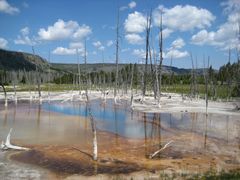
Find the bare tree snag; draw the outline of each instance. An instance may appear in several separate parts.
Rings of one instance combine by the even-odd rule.
[[[158,69],[156,53],[154,51],[154,58],[155,68],[155,72],[156,82],[155,80],[156,88],[156,94],[157,100],[157,104],[160,108],[160,99],[159,84],[159,78]]]
[[[3,106],[7,107],[8,106],[7,95],[6,90],[3,84],[1,82],[0,85],[2,88],[4,93],[5,101],[5,105]]]
[[[36,72],[35,74],[37,82],[37,86],[39,97],[39,102],[42,103],[41,88],[41,75],[37,64],[35,64]],[[32,45],[32,49],[34,57],[35,57],[35,53],[34,48]]]
[[[26,83],[28,83],[28,89],[30,98],[29,96],[30,103],[32,100],[32,95],[31,88],[31,84],[30,77],[28,77],[28,75],[25,69],[24,70],[24,74],[26,79]]]
[[[86,39],[85,42],[84,55],[85,71],[86,71],[85,74],[85,90],[86,100],[86,104],[88,111],[89,116],[90,118],[92,130],[93,136],[93,160],[96,161],[97,161],[98,155],[97,157],[98,152],[97,143],[97,135],[96,126],[92,113],[91,109],[90,102],[88,95],[88,91],[87,72],[86,68],[87,62],[87,55],[86,51],[87,53],[86,46]]]
[[[17,78],[17,73],[14,71],[11,72],[12,80],[12,84],[14,91],[14,99],[16,105],[17,103],[17,95],[16,88],[17,80],[18,76]]]
[[[130,106],[133,107],[133,81],[134,71],[134,67],[132,64],[131,69],[131,84],[130,82],[131,95]]]
[[[209,74],[208,76],[209,64],[210,58],[208,55],[208,61],[207,68],[205,68],[205,59],[204,62],[204,72],[205,86],[205,95],[206,109],[206,115],[208,115],[208,85],[209,81],[208,78]]]
[[[80,83],[81,81],[80,68],[79,60],[80,62],[79,57],[79,53],[77,48],[76,51],[77,55],[78,69],[78,86],[79,92],[79,96],[81,96],[81,88]]]
[[[191,75],[191,89],[190,87],[191,91],[191,99],[192,97],[195,98],[196,94],[196,79],[195,72],[194,63],[192,55],[192,53],[190,54],[192,66]]]
[[[163,39],[162,30],[163,32],[162,23],[162,12],[161,10],[161,15],[160,28],[159,43],[160,58],[159,67],[159,108],[160,106],[161,91],[162,81],[162,70],[163,54]]]
[[[97,140],[97,136],[96,125],[92,114],[89,98],[87,93],[86,96],[87,100],[86,104],[87,103],[86,105],[88,110],[88,112],[90,119],[91,125],[93,136],[93,160],[96,161],[97,161],[98,157],[98,153]]]
[[[142,95],[142,100],[143,102],[146,93],[147,85],[147,77],[148,65],[149,49],[149,39],[150,35],[151,25],[152,12],[149,12],[151,13],[147,16],[146,25],[146,37],[145,41],[146,39],[145,50],[145,62],[144,71],[143,80]]]
[[[231,51],[229,47],[228,62],[228,64],[229,66],[227,66],[227,100],[229,101],[230,100],[231,92],[231,84],[232,86],[231,78],[232,78],[230,74],[230,69],[229,68],[231,67],[228,67],[231,65]]]
[[[50,59],[50,52],[49,50],[49,53],[48,62],[49,60],[48,65],[48,103],[50,103],[50,66],[51,68]]]
[[[116,33],[116,73],[115,80],[114,95],[114,102],[117,103],[117,96],[118,80],[118,71],[119,55],[119,8],[117,14],[117,18]]]

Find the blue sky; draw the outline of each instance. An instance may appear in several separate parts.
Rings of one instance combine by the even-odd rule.
[[[89,63],[95,63],[104,62],[115,62],[115,49],[117,9],[120,8],[120,63],[141,63],[145,52],[145,28],[147,14],[152,10],[151,46],[157,51],[158,49],[158,28],[160,20],[160,12],[163,12],[164,60],[163,64],[169,65],[172,56],[173,61],[173,65],[182,68],[191,68],[190,54],[192,54],[194,59],[195,65],[197,59],[197,67],[203,67],[203,56],[210,56],[210,62],[214,68],[218,68],[228,61],[228,52],[231,48],[231,62],[236,61],[236,49],[239,48],[239,42],[237,36],[238,24],[240,21],[240,0],[228,0],[224,1],[216,0],[183,0],[179,1],[173,0],[169,1],[165,0],[83,0],[63,0],[59,1],[55,0],[43,0],[39,1],[35,0],[0,0],[0,20],[1,24],[0,33],[0,48],[10,50],[28,52],[32,53],[32,45],[34,47],[36,54],[48,59],[50,53],[50,62],[69,63],[77,63],[76,49],[82,57],[84,48],[84,42],[86,39],[87,51],[87,58]],[[80,61],[84,62],[81,56]],[[158,51],[156,55],[158,58]]]

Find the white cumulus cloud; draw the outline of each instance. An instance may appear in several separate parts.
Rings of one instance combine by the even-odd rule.
[[[120,7],[120,11],[123,11],[127,9],[132,9],[136,7],[137,5],[138,4],[134,1],[132,1],[127,5],[129,6],[124,6]]]
[[[108,40],[110,41],[107,41],[107,46],[109,47],[113,45],[113,41],[112,40]]]
[[[69,45],[70,48],[73,49],[84,49],[84,44],[81,42],[71,42]]]
[[[66,22],[61,19],[57,19],[59,20],[52,25],[53,26],[48,26],[48,28],[47,29],[41,28],[38,32],[39,38],[42,40],[55,40],[72,39],[76,40],[77,39],[82,39],[89,35],[92,31],[90,27],[86,25],[84,25],[80,26],[76,21],[69,20],[71,21],[66,21]]]
[[[24,27],[26,28],[23,28],[19,31],[23,34],[21,35],[28,35],[30,31],[28,27]]]
[[[144,40],[145,39],[138,34],[131,33],[133,34],[126,34],[125,37],[127,41],[131,44],[137,44],[135,45],[143,44]]]
[[[94,46],[98,49],[103,51],[105,48],[100,41],[96,41],[92,43],[93,45]]]
[[[8,41],[5,39],[0,37],[0,49],[6,49],[8,44]]]
[[[176,59],[181,58],[183,58],[189,56],[189,53],[186,51],[181,51],[177,49],[172,49],[170,50],[165,54],[165,58],[171,58],[171,57]]]
[[[164,28],[162,32],[163,36],[163,40],[164,39],[168,38],[171,34],[172,32],[173,34],[173,30],[169,29],[170,28],[165,28],[165,30]]]
[[[20,30],[20,35],[17,36],[17,39],[14,40],[14,43],[17,44],[25,45],[29,45],[31,46],[36,44],[36,41],[32,38],[29,37],[30,29],[27,27],[25,27]]]
[[[195,6],[187,5],[183,6],[181,5],[177,5],[172,8],[165,8],[164,6],[160,6],[156,9],[154,10],[153,15],[153,20],[155,24],[159,26],[160,22],[160,13],[162,10],[163,18],[163,25],[170,29],[175,30],[183,31],[187,31],[195,29],[202,29],[206,27],[210,27],[212,22],[215,20],[215,16],[209,11],[207,9],[199,8]]]
[[[128,5],[129,8],[132,9],[136,7],[137,3],[135,1],[131,1]]]
[[[84,25],[78,27],[78,28],[74,34],[73,33],[73,37],[78,39],[82,39],[86,37],[90,34],[91,34],[92,31],[90,27],[84,24]]]
[[[134,55],[138,57],[139,58],[145,58],[145,50],[141,49],[134,49],[132,53]]]
[[[134,13],[130,13],[124,23],[124,27],[126,32],[129,33],[140,33],[144,31],[146,27],[146,18],[142,13],[135,11]]]
[[[0,0],[0,12],[7,13],[7,14],[11,14],[11,15],[19,13],[21,11],[17,8],[12,6],[5,0]]]
[[[185,47],[185,43],[183,39],[182,38],[178,38],[172,42],[171,46],[175,49],[181,49],[184,45]]]
[[[187,51],[183,50],[181,50],[185,45],[185,41],[181,38],[180,37],[178,38],[171,43],[171,47],[166,50],[166,52],[164,52],[164,58],[175,58],[173,59],[183,58],[189,56],[189,53]]]
[[[60,55],[72,55],[76,54],[76,49],[71,49],[62,47],[58,47],[52,51],[53,54]]]
[[[240,21],[240,14],[239,16],[240,9],[240,5],[239,1],[231,0],[230,0],[223,3],[221,3],[224,7],[225,5],[224,12],[226,13],[227,17],[227,21],[219,26],[216,31],[208,31],[205,29],[202,30],[192,36],[191,41],[193,44],[200,45],[208,45],[215,46],[223,50],[239,48],[240,50],[240,39],[238,39],[237,34],[237,33],[239,29],[238,24]]]
[[[93,41],[93,45],[98,48],[99,47],[103,44],[99,41],[95,41],[94,43]]]

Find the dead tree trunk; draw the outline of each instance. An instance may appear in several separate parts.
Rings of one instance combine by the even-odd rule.
[[[144,73],[143,80],[142,95],[142,100],[143,102],[146,92],[147,82],[147,78],[148,64],[149,48],[149,39],[150,35],[151,23],[151,11],[150,13],[147,17],[146,26],[146,37],[145,41],[146,39],[145,50],[145,60]]]
[[[231,51],[229,48],[228,66],[227,67],[227,99],[229,102],[231,95],[231,84],[232,86],[231,78],[232,78],[230,74],[231,59]]]
[[[196,89],[196,94],[198,100],[199,98],[199,90],[198,77],[197,73],[195,71],[195,75]],[[195,68],[196,69],[198,69],[198,60],[196,55]]]
[[[26,83],[28,83],[28,89],[30,97],[30,101],[32,101],[32,95],[31,88],[31,84],[30,77],[28,77],[28,75],[25,69],[24,70],[24,74],[26,79]]]
[[[12,78],[12,83],[14,91],[14,100],[16,105],[17,103],[17,97],[16,86],[18,79],[17,81],[18,76],[17,78],[17,73],[14,71],[11,72]]]
[[[237,39],[238,38],[237,42],[238,40],[237,53],[237,66],[238,64],[237,69],[238,74],[237,77],[237,93],[240,97],[240,18],[238,21],[238,30],[237,37],[238,35]]]
[[[195,98],[196,94],[196,81],[195,72],[194,63],[192,55],[192,52],[190,56],[191,56],[192,69],[191,72],[191,99],[192,97]]]
[[[86,45],[86,41],[85,39],[84,51],[84,55],[85,71],[85,90],[86,100],[86,104],[88,111],[89,116],[90,118],[92,130],[93,136],[93,160],[96,161],[97,161],[98,155],[97,157],[98,152],[97,145],[97,135],[96,126],[92,113],[91,109],[90,102],[88,95],[88,87],[87,83],[88,85],[87,78],[87,54]]]
[[[104,53],[102,50],[102,56],[103,66],[102,64],[103,70],[103,82],[102,86],[103,98],[104,102],[106,102],[106,94],[107,96],[106,91],[106,86],[105,88],[106,84],[106,79],[104,69]]]
[[[159,84],[159,77],[158,70],[157,59],[155,58],[157,58],[155,53],[154,54],[155,71],[155,75],[156,81],[155,80],[156,87],[156,91],[157,103],[159,107],[160,105],[160,99]]]
[[[48,103],[50,103],[50,66],[51,68],[50,59],[50,52],[49,50],[49,54],[48,61],[49,59],[48,68]]]
[[[130,103],[132,108],[133,104],[133,81],[134,71],[134,67],[132,64],[131,69],[131,81],[130,85],[131,93],[131,103]]]
[[[35,64],[36,72],[35,74],[37,82],[37,87],[39,96],[39,100],[41,104],[42,99],[41,94],[41,73],[40,72],[37,64]],[[32,49],[34,57],[35,57],[35,53],[34,48],[32,45]]]
[[[160,105],[161,92],[162,80],[162,70],[163,54],[163,43],[162,28],[162,11],[161,13],[161,17],[160,28],[159,43],[160,58],[159,67],[159,107]]]
[[[116,73],[115,80],[114,95],[114,101],[116,104],[117,100],[117,96],[118,80],[118,71],[119,55],[119,10],[118,8],[117,19],[116,34]]]
[[[1,82],[0,85],[2,88],[4,93],[5,101],[5,107],[9,106],[8,105],[7,97],[7,93],[5,88],[3,84]]]
[[[153,62],[152,62],[154,58],[154,52],[155,54],[154,49],[152,37],[151,35],[151,43],[152,41],[151,45],[152,44],[150,48],[149,46],[149,52],[150,66],[151,72],[150,70],[151,74],[151,82],[154,95],[154,97],[155,101],[157,97],[156,90],[156,84],[155,81],[156,83],[155,74],[154,66],[155,68],[155,63],[154,61],[154,65],[153,67]]]
[[[93,135],[93,160],[96,161],[97,161],[98,157],[98,153],[97,140],[97,134],[96,125],[92,114],[89,98],[87,92],[86,95],[87,100],[86,104],[87,102],[86,106],[87,104],[88,113],[90,118],[92,131]]]
[[[79,94],[80,97],[81,93],[81,88],[80,84],[81,80],[80,70],[79,57],[79,53],[77,48],[76,50],[77,54],[78,68],[78,84]]]
[[[210,58],[208,55],[208,59],[207,68],[205,68],[205,60],[204,63],[204,72],[205,86],[205,95],[206,109],[206,115],[208,115],[208,83],[209,83],[208,79],[208,75],[209,65]]]

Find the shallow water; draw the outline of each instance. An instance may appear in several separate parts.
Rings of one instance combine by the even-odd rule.
[[[155,137],[159,135],[159,129],[163,135],[169,132],[168,129],[180,130],[194,133],[205,134],[210,137],[214,137],[228,141],[236,140],[240,138],[239,136],[240,126],[239,117],[237,116],[213,114],[209,114],[207,118],[204,113],[145,113],[141,113],[136,111],[132,111],[127,103],[123,101],[121,105],[115,106],[113,100],[108,100],[105,106],[99,100],[91,101],[91,108],[94,119],[97,121],[97,125],[98,129],[107,131],[118,134],[118,135],[130,138],[142,138],[151,136]],[[42,109],[55,112],[71,115],[84,117],[88,116],[86,105],[72,102],[63,104],[58,102],[49,104],[45,102],[42,106]],[[155,128],[160,125],[165,128],[157,129]],[[153,121],[155,125],[153,127],[152,123]]]
[[[194,151],[196,150],[203,151],[207,148],[208,153],[216,152],[225,155],[229,155],[239,163],[240,147],[240,121],[239,116],[234,115],[210,114],[206,116],[202,113],[144,113],[131,110],[127,102],[123,101],[121,105],[115,106],[112,100],[108,100],[106,104],[102,104],[100,100],[95,100],[90,103],[91,110],[98,129],[116,134],[116,138],[119,136],[135,139],[142,139],[149,140],[159,138],[159,140],[174,137],[185,137],[187,138],[175,143],[177,147],[178,144],[185,143],[189,147],[188,151]],[[4,140],[10,128],[13,128],[12,141],[24,145],[34,145],[38,144],[45,145],[51,144],[58,145],[70,145],[79,144],[83,145],[91,141],[90,125],[88,117],[88,113],[85,102],[67,102],[63,103],[55,101],[49,104],[45,102],[41,105],[35,103],[23,102],[19,102],[18,105],[10,104],[8,108],[0,110],[0,140]],[[7,160],[6,153],[0,152],[0,179],[5,176],[10,177],[14,177],[23,171],[26,177],[36,176],[36,179],[41,177],[41,171],[33,167],[29,169],[29,166],[20,166],[15,162]],[[213,144],[208,139],[225,142],[223,151],[220,143]],[[9,170],[8,166],[13,166],[13,170]],[[201,137],[196,139],[195,135]]]
[[[203,135],[207,137],[215,138],[230,142],[239,142],[240,138],[240,125],[239,116],[228,115],[210,114],[206,117],[204,113],[143,113],[136,111],[131,111],[129,106],[125,101],[120,105],[115,106],[112,100],[108,100],[104,106],[100,100],[95,100],[90,103],[91,110],[98,129],[113,133],[128,138],[154,138],[160,136],[170,136],[179,133],[190,132],[188,133]],[[28,144],[37,143],[51,143],[62,144],[76,143],[88,138],[89,134],[87,130],[91,127],[88,118],[88,111],[85,103],[71,102],[67,102],[63,103],[59,102],[43,103],[42,105],[25,102],[21,102],[16,106],[12,104],[6,109],[2,109],[0,112],[0,138],[1,140],[5,138],[10,128],[13,128],[13,139],[20,140]]]

